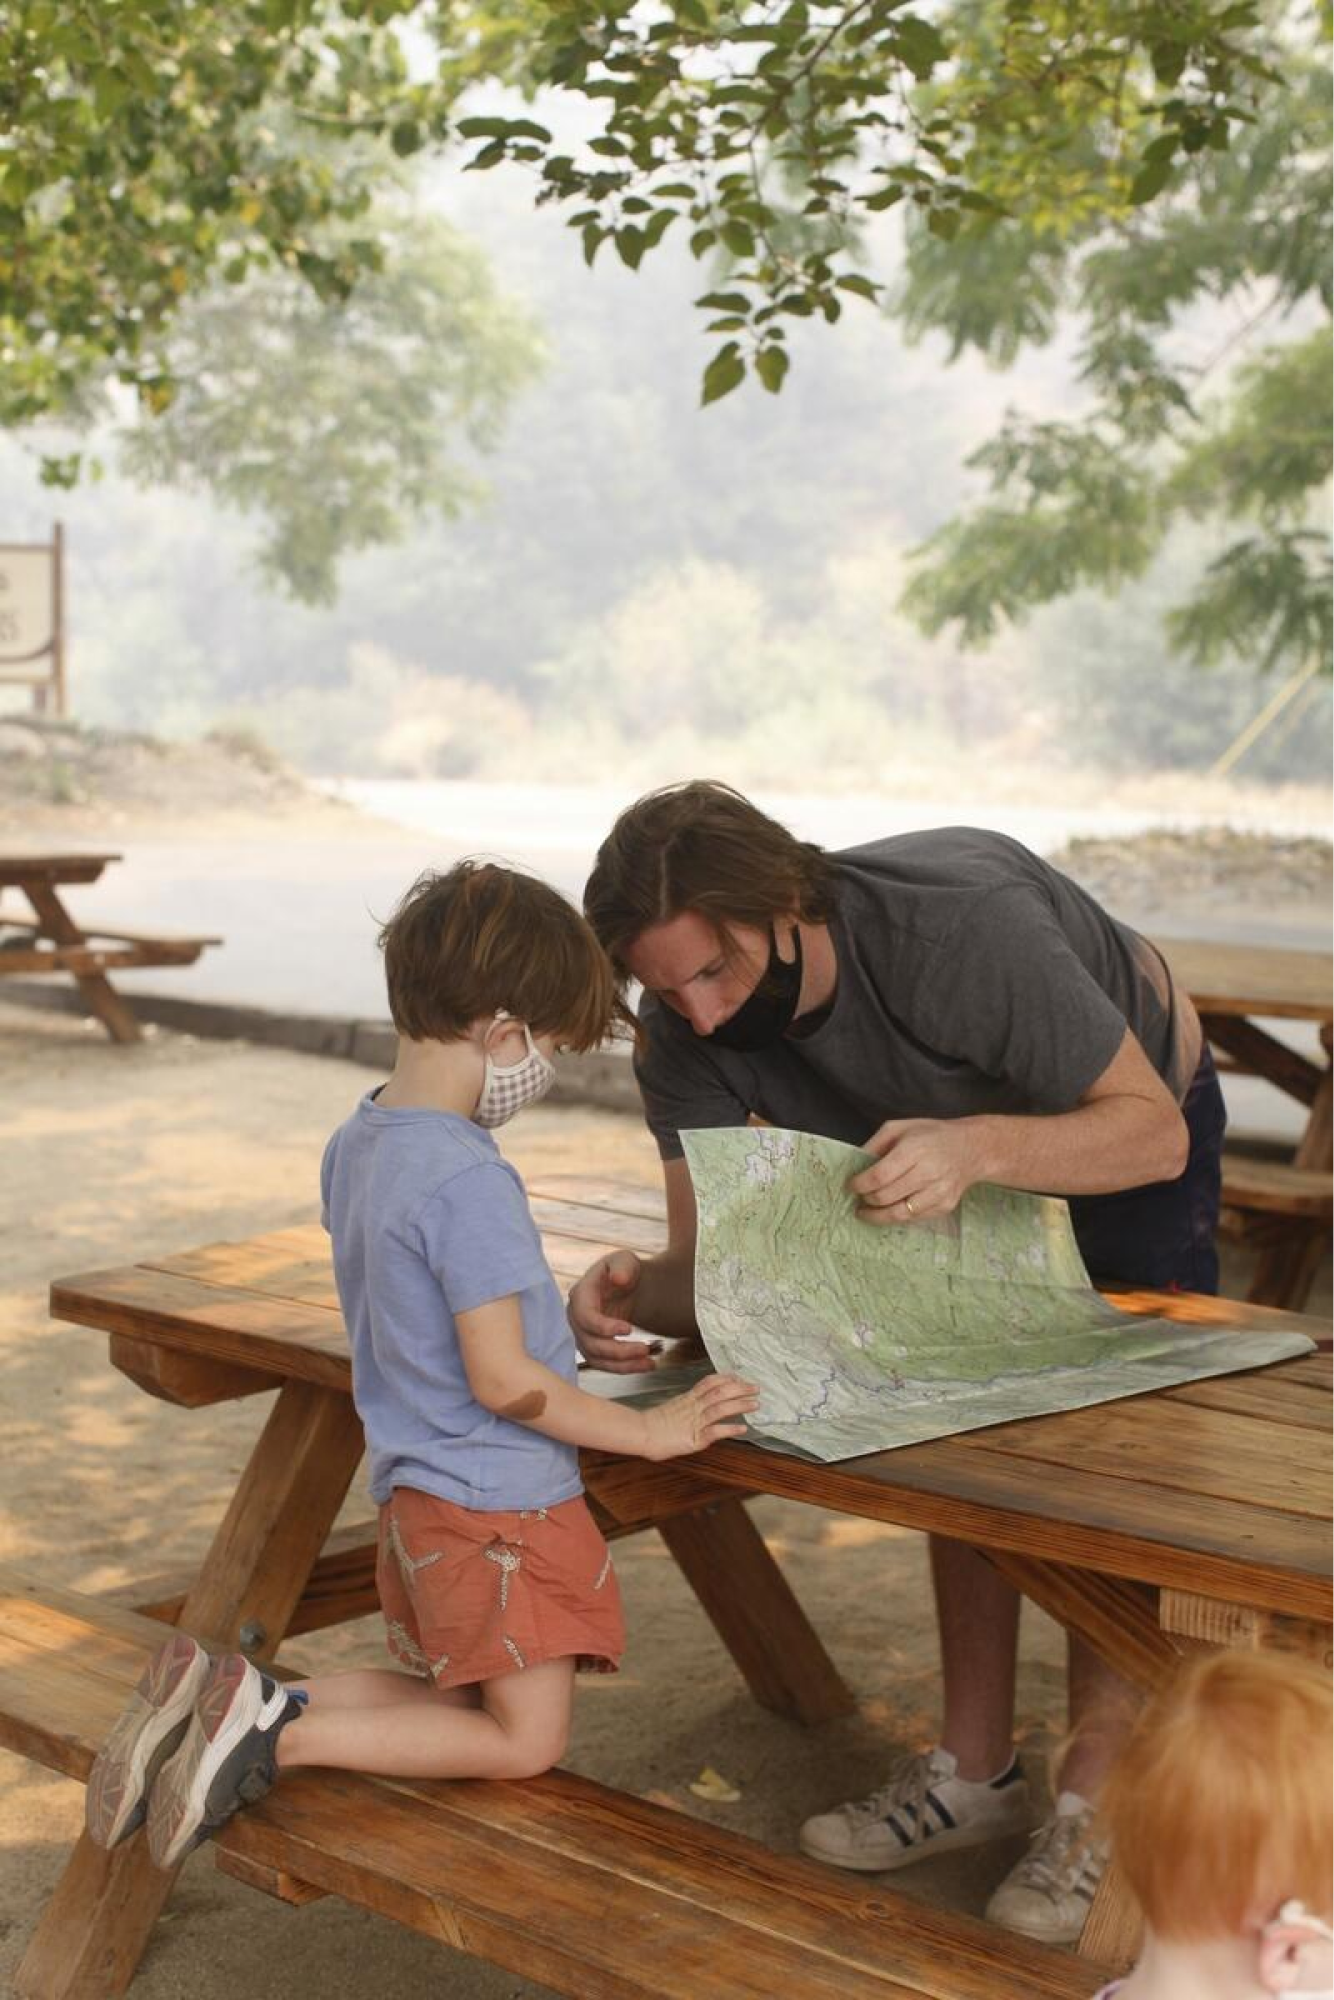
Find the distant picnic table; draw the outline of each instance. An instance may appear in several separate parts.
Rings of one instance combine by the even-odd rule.
[[[1328,1247],[1334,1188],[1331,1171],[1334,1148],[1334,1073],[1330,1065],[1331,1025],[1334,1021],[1334,963],[1329,952],[1193,939],[1156,938],[1155,944],[1193,1000],[1225,1081],[1229,1075],[1256,1075],[1308,1108],[1307,1124],[1290,1159],[1268,1159],[1234,1143],[1225,1152],[1223,1182],[1224,1225],[1258,1253],[1247,1297],[1255,1303],[1301,1311]],[[1323,1062],[1293,1049],[1260,1022],[1301,1021],[1318,1026]]]
[[[0,976],[65,973],[74,979],[88,1007],[117,1043],[133,1043],[142,1033],[133,1011],[112,985],[108,972],[142,967],[192,964],[206,947],[223,942],[217,937],[134,932],[78,923],[59,893],[64,886],[97,882],[108,865],[124,858],[119,853],[33,854],[0,857],[0,893],[17,890],[27,899],[30,915],[0,905]]]

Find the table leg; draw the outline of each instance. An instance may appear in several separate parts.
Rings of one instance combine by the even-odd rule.
[[[851,1711],[855,1702],[741,1501],[707,1473],[680,1459],[661,1464],[584,1452],[581,1463],[590,1506],[608,1540],[656,1527],[758,1701],[772,1710],[811,1725]]]
[[[363,1450],[362,1432],[349,1396],[313,1384],[292,1381],[283,1386],[181,1614],[180,1625],[214,1645],[274,1653],[345,1496]],[[107,1854],[83,1834],[29,1944],[14,1986],[19,2000],[109,2000],[127,1990],[175,1876],[153,1869],[140,1836]]]
[[[1247,1296],[1252,1302],[1301,1311],[1329,1247],[1328,1231],[1317,1220],[1304,1230],[1299,1227],[1287,1233],[1287,1240],[1259,1250]],[[1331,1028],[1328,1023],[1320,1029],[1327,1060],[1315,1092],[1308,1123],[1292,1162],[1296,1167],[1328,1173],[1334,1163],[1334,1070],[1330,1066]]]
[[[756,1699],[768,1709],[810,1725],[851,1712],[854,1700],[741,1501],[727,1500],[658,1523],[658,1530],[732,1656]]]
[[[103,973],[73,973],[90,1011],[103,1023],[114,1042],[126,1044],[140,1040],[140,1025],[132,1010]],[[81,944],[85,934],[75,923],[52,886],[29,881],[25,890],[44,934],[60,945]]]

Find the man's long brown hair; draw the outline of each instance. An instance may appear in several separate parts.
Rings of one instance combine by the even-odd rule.
[[[647,928],[692,910],[711,923],[724,943],[733,924],[766,930],[777,915],[793,915],[805,922],[827,922],[834,900],[834,870],[823,848],[800,840],[729,786],[715,781],[694,780],[651,791],[621,814],[600,849],[584,895],[585,914],[621,980],[628,976],[623,954]]]

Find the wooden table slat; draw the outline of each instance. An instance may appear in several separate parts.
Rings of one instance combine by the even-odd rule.
[[[1248,1016],[1330,1021],[1334,1016],[1334,960],[1329,952],[1156,936],[1152,939],[1180,983],[1188,990],[1198,1011]]]

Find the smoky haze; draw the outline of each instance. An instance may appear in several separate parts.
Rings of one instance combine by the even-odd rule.
[[[837,328],[802,329],[781,397],[750,388],[701,411],[698,378],[711,346],[690,303],[710,274],[668,245],[634,275],[609,259],[587,272],[575,236],[514,177],[435,170],[429,202],[484,250],[501,291],[531,315],[546,346],[543,371],[510,405],[497,449],[472,461],[489,492],[459,520],[426,519],[409,540],[343,562],[337,603],[322,609],[289,602],[262,581],[252,557],[259,525],[193,494],[136,488],[113,472],[67,496],[41,488],[32,451],[0,441],[3,538],[42,537],[57,512],[68,531],[73,703],[80,721],[170,735],[245,728],[311,773],[379,778],[650,782],[694,769],[822,792],[906,784],[1030,786],[1036,773],[1206,772],[1269,692],[1248,663],[1202,672],[1170,656],[1160,614],[1210,552],[1202,538],[1174,537],[1153,574],[1117,598],[1072,597],[981,651],[923,637],[897,609],[908,552],[978,489],[963,463],[1011,404],[1068,416],[1079,404],[1060,345],[1001,375],[972,360],[947,367],[941,342],[908,348],[891,319],[854,300]],[[1245,769],[1252,781],[1327,781],[1328,691],[1320,688],[1254,748]]]

